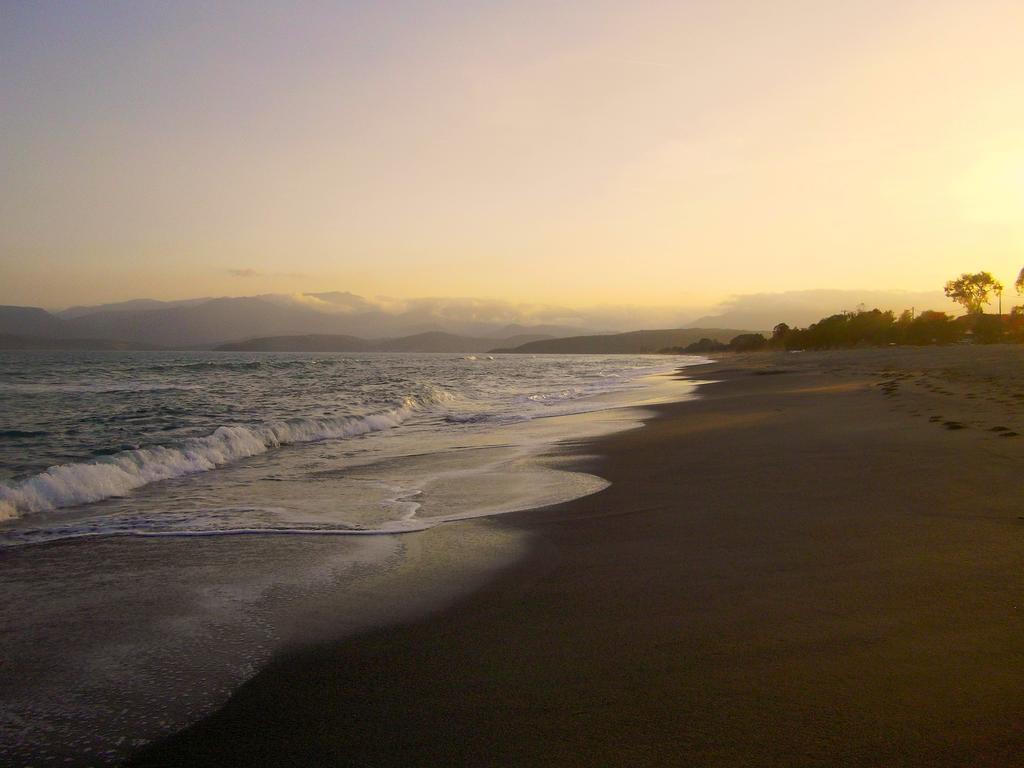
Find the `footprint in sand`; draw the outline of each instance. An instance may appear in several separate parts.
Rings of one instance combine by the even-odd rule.
[[[899,384],[894,380],[890,380],[888,381],[882,382],[877,385],[882,391],[885,396],[890,397],[896,394]]]
[[[965,425],[959,422],[955,421],[944,421],[943,424],[947,430],[957,430],[964,429],[967,427]]]

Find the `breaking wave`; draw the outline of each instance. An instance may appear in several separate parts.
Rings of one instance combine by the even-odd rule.
[[[149,447],[124,451],[89,462],[58,465],[11,486],[0,484],[0,520],[17,518],[24,514],[89,503],[120,496],[151,483],[206,471],[286,445],[352,437],[397,427],[414,414],[451,399],[451,395],[438,388],[432,388],[427,394],[403,399],[388,408],[369,414],[324,418],[294,418],[249,425],[220,426],[209,435],[189,439],[174,445]]]

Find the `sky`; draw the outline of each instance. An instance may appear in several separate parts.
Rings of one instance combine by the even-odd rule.
[[[988,269],[1010,286],[1024,259],[1024,3],[982,0],[910,2],[800,0],[431,2],[27,2],[0,0],[0,303],[54,307],[128,299],[343,290],[369,296],[455,296],[570,305],[704,306],[737,294],[830,288],[931,290],[964,271]]]

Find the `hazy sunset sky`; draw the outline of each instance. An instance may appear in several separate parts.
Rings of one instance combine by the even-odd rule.
[[[156,298],[328,290],[395,296],[468,296],[574,304],[700,304],[734,293],[848,287],[932,289],[963,270],[989,269],[1009,285],[1024,262],[1024,2],[967,1],[565,2],[19,2],[0,0],[0,303],[54,306],[146,296]]]

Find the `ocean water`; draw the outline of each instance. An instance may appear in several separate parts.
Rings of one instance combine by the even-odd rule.
[[[380,478],[375,485],[353,479],[354,488],[340,489],[339,470],[406,456],[478,446],[481,437],[505,425],[597,408],[593,395],[630,389],[642,375],[666,369],[665,357],[432,355],[388,354],[357,355],[91,352],[87,353],[0,353],[0,541],[0,546],[87,535],[136,535],[222,533],[261,530],[338,532],[406,529],[417,512],[414,487]],[[253,496],[278,500],[282,494],[269,488],[238,494],[234,474],[222,472],[210,478],[185,479],[233,467],[253,457],[263,457],[259,481],[282,482],[300,475],[306,481],[332,471],[336,479],[327,511],[307,494],[285,507],[254,504]]]
[[[605,488],[604,479],[578,471],[560,456],[560,444],[638,425],[642,403],[685,397],[690,387],[667,374],[700,358],[406,354],[318,354],[167,352],[0,353],[0,653],[0,764],[113,764],[142,744],[181,727],[219,704],[275,651],[323,631],[330,636],[402,619],[467,589],[522,548],[514,533],[487,524],[488,516],[576,498]]]

